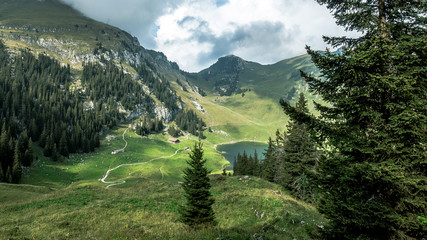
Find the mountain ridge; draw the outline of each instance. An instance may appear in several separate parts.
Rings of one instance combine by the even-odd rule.
[[[224,126],[230,124],[246,126],[255,123],[263,125],[258,119],[268,119],[272,122],[283,121],[281,110],[278,103],[280,98],[292,101],[297,91],[307,92],[299,75],[299,69],[310,69],[314,68],[308,56],[305,55],[283,60],[273,64],[265,65],[245,60],[235,55],[230,55],[219,58],[212,66],[197,73],[188,73],[180,69],[177,63],[169,61],[164,53],[146,49],[140,45],[137,39],[121,29],[90,19],[77,11],[57,0],[38,1],[34,0],[22,0],[18,1],[8,1],[0,3],[0,35],[8,47],[13,51],[29,50],[36,54],[46,54],[57,59],[63,64],[70,64],[77,82],[84,62],[95,62],[112,61],[137,81],[142,79],[135,66],[142,65],[162,82],[169,82],[171,90],[176,92],[183,104],[182,108],[194,111],[211,126]],[[154,95],[150,94],[156,103],[155,113],[157,117],[170,121],[173,117],[173,111],[168,110],[163,102],[159,100]],[[250,100],[269,105],[270,111],[247,111],[251,104]],[[40,15],[44,17],[32,20],[30,24],[25,24],[27,17]],[[230,112],[224,115],[225,120],[218,118],[218,112]],[[274,132],[272,125],[267,132]]]

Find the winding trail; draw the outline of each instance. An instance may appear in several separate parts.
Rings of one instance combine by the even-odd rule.
[[[122,137],[123,141],[124,139],[125,145],[125,147],[124,145],[123,150],[125,150],[128,144],[128,143],[125,139],[125,135],[129,128],[130,127],[126,128],[127,129],[123,132]]]
[[[126,166],[132,166],[146,164],[154,161],[160,159],[169,158],[175,156],[178,152],[182,150],[183,149],[178,149],[173,155],[169,156],[165,156],[157,157],[145,162],[132,163],[122,164],[115,167],[107,170],[107,171],[104,175],[100,180],[102,183],[109,184],[105,187],[108,188],[112,186],[118,185],[126,183],[126,181],[125,180],[113,182],[106,181],[106,180],[111,172],[121,167]],[[124,137],[126,132],[129,128],[127,128],[122,135],[123,140],[125,141],[125,145],[123,149],[124,150],[127,146],[128,144]]]
[[[112,186],[118,185],[126,183],[126,181],[124,180],[116,182],[110,182],[106,181],[106,180],[111,172],[121,167],[126,166],[133,166],[146,164],[152,162],[156,160],[161,159],[169,158],[174,156],[180,151],[182,151],[182,149],[178,149],[175,153],[169,156],[163,156],[151,159],[151,160],[144,162],[133,163],[123,164],[117,166],[111,169],[107,170],[107,171],[104,176],[100,180],[101,182],[108,184],[110,184],[105,187],[108,188]]]

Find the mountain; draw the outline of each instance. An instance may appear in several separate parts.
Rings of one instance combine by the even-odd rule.
[[[274,64],[268,65],[264,65],[254,62],[248,61],[233,55],[219,58],[217,62],[208,68],[195,74],[189,75],[199,82],[204,82],[203,86],[210,92],[226,96],[242,92],[246,90],[252,90],[262,96],[270,97],[275,99],[286,98],[293,87],[302,83],[299,71],[302,70],[306,72],[316,72],[316,68],[312,63],[309,56],[305,55],[280,61]]]
[[[159,67],[166,68],[170,68],[177,67],[177,65],[168,61],[165,56],[161,53],[145,49],[141,47],[137,39],[126,32],[115,27],[102,23],[96,21],[86,17],[77,11],[57,0],[5,0],[0,3],[0,28],[1,38],[5,41],[7,45],[13,49],[23,49],[27,48],[36,53],[45,53],[56,58],[64,63],[69,63],[72,67],[81,68],[81,62],[89,62],[98,61],[103,57],[108,60],[113,59],[131,64],[141,64],[144,60],[155,62]]]
[[[64,109],[56,116],[60,119],[80,117],[71,113],[82,111],[93,121],[100,133],[107,131],[121,123],[129,123],[142,135],[160,131],[163,125],[153,119],[159,119],[166,123],[196,135],[202,130],[212,144],[226,142],[248,140],[265,141],[279,129],[284,130],[288,119],[282,112],[279,102],[280,98],[293,102],[297,92],[304,92],[310,101],[318,97],[310,95],[299,74],[300,70],[318,74],[308,55],[299,56],[268,65],[248,61],[233,55],[220,58],[215,64],[197,73],[189,73],[182,71],[176,63],[169,61],[163,53],[146,49],[140,45],[137,39],[124,31],[112,26],[90,19],[58,0],[5,0],[0,2],[0,36],[7,49],[10,67],[7,74],[14,74],[14,57],[23,53],[37,56],[23,63],[36,62],[26,67],[33,67],[38,64],[47,67],[36,60],[38,56],[47,56],[65,68],[66,79],[51,83],[55,91],[59,103],[73,104],[73,98],[78,100],[75,111]],[[15,98],[13,111],[4,108],[3,112],[20,127],[14,131],[15,139],[32,124],[37,134],[33,134],[33,140],[38,140],[45,128],[48,136],[51,131],[55,132],[51,146],[60,145],[61,131],[72,132],[70,123],[64,122],[58,130],[52,125],[56,121],[44,117],[34,120],[27,117],[38,114],[23,114],[17,106],[25,104]],[[44,74],[48,76],[50,69],[46,68],[38,78],[37,89],[47,87],[42,84]],[[76,137],[77,147],[72,147],[74,152],[84,147],[83,140]],[[42,100],[37,94],[28,92],[27,101],[32,98]],[[45,108],[42,112],[47,112],[53,107],[48,107],[49,99],[45,97]],[[96,134],[92,132],[90,138],[95,139]],[[13,80],[8,86],[13,87]],[[148,125],[140,127],[144,122]],[[313,109],[312,103],[308,108]],[[95,116],[107,116],[101,118]]]
[[[0,213],[3,217],[0,221],[0,238],[49,238],[58,239],[105,238],[184,239],[209,238],[265,238],[280,239],[311,238],[325,222],[313,207],[281,192],[278,186],[257,178],[222,177],[212,176],[213,194],[217,200],[215,208],[220,225],[213,231],[189,231],[178,222],[178,206],[182,203],[180,182],[189,155],[183,149],[193,146],[198,134],[207,138],[203,140],[207,168],[218,174],[230,164],[216,149],[217,144],[246,140],[264,142],[279,128],[283,129],[288,121],[278,102],[281,97],[292,101],[296,91],[306,92],[306,88],[299,76],[298,70],[315,71],[308,56],[301,56],[269,65],[263,65],[232,56],[223,57],[210,67],[198,73],[188,73],[181,70],[162,53],[141,47],[136,38],[117,28],[88,18],[58,0],[2,0],[0,5],[0,69],[0,182],[18,182],[20,176],[20,185],[0,183]],[[169,144],[165,126],[187,130],[179,144]]]
[[[282,128],[286,121],[278,103],[280,97],[291,101],[297,91],[307,91],[299,76],[299,70],[316,71],[307,55],[281,61],[270,65],[264,65],[244,60],[235,56],[228,56],[221,58],[209,68],[197,73],[188,73],[181,71],[176,63],[168,61],[163,53],[145,49],[141,46],[136,38],[118,28],[92,20],[57,0],[5,0],[0,3],[0,36],[10,51],[17,52],[26,48],[36,55],[43,53],[71,66],[72,74],[77,84],[81,77],[84,62],[93,62],[112,61],[137,81],[144,78],[143,74],[151,74],[159,83],[168,84],[161,87],[171,89],[161,92],[151,89],[155,84],[142,83],[148,91],[155,104],[151,114],[168,122],[173,120],[175,115],[182,109],[192,110],[210,126],[229,133],[234,138],[252,139],[255,131],[244,129],[254,125],[259,139],[266,140],[278,126]],[[124,108],[130,118],[136,118],[144,113],[137,109],[132,110]],[[169,92],[173,93],[169,96],[163,96]]]

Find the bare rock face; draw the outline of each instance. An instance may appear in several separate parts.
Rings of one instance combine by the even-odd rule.
[[[172,119],[172,114],[166,107],[162,106],[157,106],[154,111],[155,111],[155,116],[156,114],[157,118],[162,120],[166,122],[170,122]]]

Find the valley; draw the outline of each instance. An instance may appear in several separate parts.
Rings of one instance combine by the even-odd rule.
[[[0,239],[203,239],[210,240],[249,239],[253,240],[336,239],[427,239],[427,130],[426,5],[424,1],[323,1],[285,1],[119,1],[37,0],[0,0]],[[189,69],[203,69],[198,72],[187,72],[162,52]],[[103,15],[91,19],[75,9],[94,17],[86,9]],[[127,32],[118,27],[117,17],[124,21]],[[290,52],[308,53],[290,58]],[[157,50],[151,50],[140,44],[139,40]],[[323,44],[313,39],[323,36]],[[111,15],[114,19],[115,26],[109,25]],[[261,64],[248,59],[257,59],[267,64]],[[346,34],[337,36],[335,30]]]
[[[219,146],[227,143],[256,142],[261,146],[279,129],[283,132],[289,120],[278,103],[281,97],[294,104],[299,93],[304,93],[310,101],[319,97],[309,94],[298,70],[317,72],[307,55],[284,60],[272,65],[263,65],[232,56],[221,57],[216,64],[198,73],[186,73],[175,63],[169,61],[163,53],[145,49],[129,34],[117,28],[90,19],[57,0],[35,1],[31,0],[13,1],[8,0],[0,3],[0,37],[3,42],[1,60],[4,67],[0,69],[2,80],[0,99],[4,138],[9,152],[20,148],[12,145],[28,133],[34,158],[29,166],[23,166],[19,184],[0,183],[0,238],[13,239],[243,239],[256,238],[274,239],[315,238],[326,221],[312,205],[296,199],[277,185],[256,177],[243,176],[221,176],[224,168],[231,174],[230,165]],[[216,202],[214,206],[219,225],[212,229],[190,230],[178,221],[179,207],[184,201],[181,185],[189,157],[187,148],[193,148],[200,135]],[[14,160],[12,155],[7,155],[9,160],[2,163],[1,179],[8,183]],[[180,129],[179,144],[169,143],[171,128]],[[178,124],[177,115],[182,113],[185,119],[193,115],[197,118]],[[12,93],[22,92],[22,99],[13,98]],[[32,103],[33,108],[20,106]],[[50,110],[56,113],[49,117]],[[39,106],[42,111],[33,110]]]

